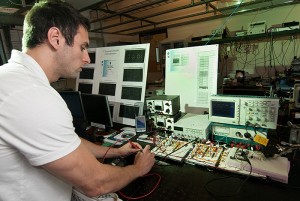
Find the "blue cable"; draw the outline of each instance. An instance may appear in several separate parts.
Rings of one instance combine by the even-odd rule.
[[[218,30],[222,28],[227,22],[230,18],[236,11],[240,6],[243,2],[242,0],[233,11],[226,19],[224,23],[220,26],[219,27],[217,30]],[[217,31],[210,37],[210,38],[206,43],[205,45],[207,45],[215,36],[217,32]]]

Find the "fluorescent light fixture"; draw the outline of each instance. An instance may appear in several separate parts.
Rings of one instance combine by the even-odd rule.
[[[14,13],[20,9],[15,8],[1,7],[0,8],[0,12],[2,13],[6,13],[10,14]]]

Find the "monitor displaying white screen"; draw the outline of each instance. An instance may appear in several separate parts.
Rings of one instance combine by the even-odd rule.
[[[107,131],[111,128],[113,127],[113,123],[109,104],[107,97],[108,96],[96,94],[86,94],[82,93],[81,95],[85,113],[87,121],[91,122],[92,123],[99,124],[102,126],[104,126]]]
[[[204,108],[204,111],[208,111],[209,105],[209,99],[211,95],[217,94],[218,61],[219,44],[209,45],[172,49],[166,50],[166,68],[165,91],[166,95],[180,95],[180,109],[182,112],[197,113],[202,110],[197,110],[200,108]]]

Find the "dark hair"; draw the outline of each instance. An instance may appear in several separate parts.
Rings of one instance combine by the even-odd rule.
[[[24,22],[23,32],[23,37],[22,41],[23,49],[33,48],[40,44],[44,42],[47,37],[48,30],[52,27],[57,27],[61,32],[65,38],[67,45],[72,46],[74,41],[74,37],[77,33],[79,26],[83,26],[86,30],[90,30],[90,24],[87,18],[83,16],[71,5],[65,2],[58,0],[50,1],[41,1],[33,6],[30,11],[26,14]]]

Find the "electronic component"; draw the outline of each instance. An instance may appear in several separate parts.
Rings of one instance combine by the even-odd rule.
[[[180,97],[176,95],[160,95],[158,96],[152,96],[146,99],[147,110],[148,109],[150,113],[151,114],[159,114],[174,115],[178,113],[180,109]]]
[[[123,81],[126,82],[142,82],[143,80],[143,68],[126,68],[128,69],[124,69],[123,76]]]
[[[98,93],[104,95],[115,96],[116,88],[116,84],[114,83],[101,83],[100,81],[99,85],[99,89]]]
[[[279,99],[277,98],[272,98],[252,97],[246,97],[240,99],[240,125],[253,125],[257,127],[276,129],[277,127],[278,112],[279,106]]]
[[[152,149],[152,152],[155,153],[156,156],[164,157],[165,159],[169,159],[180,162],[183,162],[184,159],[188,154],[193,147],[191,143],[185,141],[177,140],[173,139],[171,135],[160,142],[157,146]]]
[[[140,49],[131,49],[125,50],[125,54],[124,63],[144,63],[146,51],[146,49],[142,49],[142,48]]]
[[[219,142],[223,142],[228,144],[233,143],[242,143],[248,145],[257,145],[257,143],[253,141],[254,138],[256,134],[261,134],[259,135],[267,136],[267,134],[268,130],[263,128],[255,128],[251,126],[247,126],[233,125],[227,124],[213,123],[211,124],[212,136],[213,140]]]
[[[288,183],[288,176],[290,168],[290,163],[286,157],[282,157],[280,156],[272,158],[266,158],[262,152],[258,151],[251,151],[234,147],[231,148],[225,161],[225,165],[229,170],[230,167],[235,168],[235,172],[240,173],[240,171],[244,171],[248,172],[252,169],[251,175],[255,175],[263,177],[269,177],[274,180],[279,181],[283,183]],[[250,161],[252,168],[251,168],[249,163],[245,159],[245,157]]]
[[[138,101],[142,99],[141,96],[142,98],[142,87],[128,86],[122,86],[121,99],[134,100]]]
[[[174,124],[174,133],[176,137],[187,139],[192,139],[190,140],[196,139],[207,140],[208,138],[210,127],[210,123],[208,119],[208,115],[201,115],[197,114],[187,113]]]
[[[278,112],[279,106],[279,98],[270,98],[255,96],[235,96],[217,95],[215,96],[211,96],[210,101],[210,107],[209,120],[212,122],[239,125],[251,125],[257,127],[265,128],[276,129],[277,125]]]
[[[78,84],[78,91],[82,92],[80,93],[84,93],[91,94],[92,93],[93,85],[92,83],[84,83],[82,82]]]
[[[146,131],[146,120],[144,115],[139,115],[135,117],[135,124],[136,132],[138,133],[142,133]]]
[[[149,115],[149,119],[152,121],[154,128],[157,128],[165,130],[173,131],[174,129],[174,123],[181,117],[181,113],[180,111],[173,115],[167,115],[155,114],[151,114]]]
[[[249,35],[258,34],[265,33],[266,31],[266,21],[259,21],[257,22],[249,23],[248,26],[247,34]]]
[[[196,143],[194,147],[192,151],[191,151],[186,159],[186,162],[193,164],[216,167],[217,164],[220,158],[222,153],[225,148],[222,146],[218,146],[211,144]]]
[[[80,79],[93,79],[94,77],[94,68],[90,68],[86,67],[85,68],[84,67],[80,73],[79,78]]]

